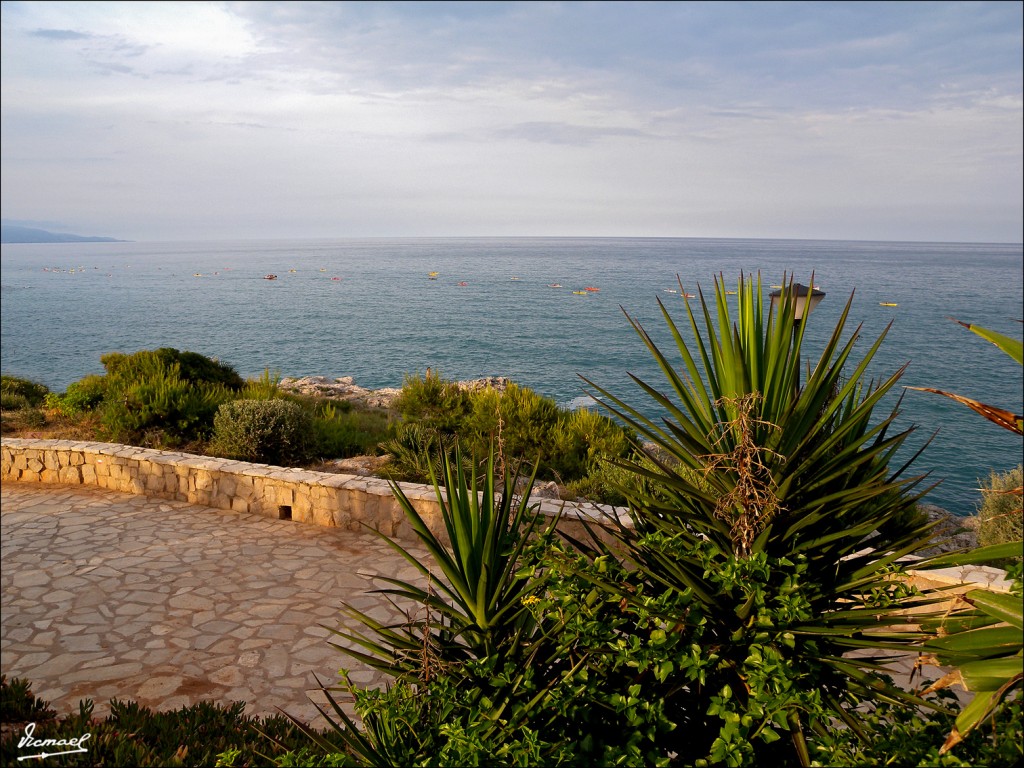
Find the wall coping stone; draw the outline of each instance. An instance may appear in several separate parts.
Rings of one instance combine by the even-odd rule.
[[[389,481],[381,478],[324,472],[262,464],[112,443],[53,439],[3,437],[0,441],[5,453],[2,475],[5,480],[18,480],[12,460],[15,454],[24,454],[29,451],[74,453],[92,455],[97,463],[120,464],[128,473],[117,489],[127,492],[165,497],[169,494],[176,498],[214,506],[209,499],[197,500],[177,492],[155,492],[148,483],[131,482],[140,462],[172,469],[181,475],[181,470],[213,473],[288,485],[293,489],[319,487],[344,492],[361,493],[374,498],[394,497]],[[606,523],[610,519],[619,519],[631,525],[627,510],[586,502],[572,502],[531,497],[531,503],[538,505],[542,514],[552,517],[560,515],[567,521],[580,520],[592,524]],[[402,482],[398,484],[410,500],[432,504],[437,503],[437,493],[432,485]],[[107,479],[94,476],[84,477],[79,474],[77,484],[102,486]],[[391,526],[392,509],[380,509],[378,514],[387,517],[387,525]],[[42,482],[41,473],[34,473],[37,477],[24,477],[25,481]],[[62,467],[70,462],[57,462]],[[442,498],[448,495],[441,489]]]
[[[304,498],[294,518],[312,523],[358,529],[363,522],[392,537],[415,536],[405,523],[396,499],[392,504],[382,500],[394,495],[387,479],[283,467],[101,442],[5,437],[0,438],[3,460],[0,475],[5,481],[47,482],[96,486],[135,494],[177,499],[218,508],[236,509],[238,478],[268,481],[276,488],[290,491],[294,509],[298,490],[305,496],[317,487],[334,491],[323,495],[333,507],[303,509],[310,504]],[[561,515],[561,524],[571,528],[586,525],[607,526],[616,520],[627,528],[634,526],[628,509],[594,503],[530,497],[542,515],[553,518]],[[1003,571],[985,566],[970,566],[954,569],[915,571],[911,565],[908,571],[943,583],[973,584],[1005,592],[1010,587]],[[15,458],[31,452],[45,454],[68,453],[67,460],[54,462],[61,471],[18,469]],[[280,515],[280,493],[264,488],[263,499],[241,499],[241,507],[266,515]],[[431,485],[401,482],[399,486],[410,500],[436,507],[438,491]],[[121,477],[81,471],[82,462],[72,463],[71,454],[93,455],[97,463],[121,464]],[[140,476],[140,461],[169,469],[164,478],[175,481],[164,486],[178,490],[157,491]],[[208,477],[200,488],[196,481],[196,471],[237,478],[222,492],[210,489]],[[446,534],[438,514],[427,521],[435,535],[444,540]],[[909,566],[916,558],[907,558]],[[448,496],[442,487],[442,498]]]

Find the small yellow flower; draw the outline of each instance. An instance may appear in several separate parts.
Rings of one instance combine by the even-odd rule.
[[[540,602],[539,598],[534,595],[530,595],[523,598],[522,601],[523,605],[529,606]]]

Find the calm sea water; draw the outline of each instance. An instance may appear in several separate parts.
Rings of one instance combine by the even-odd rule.
[[[893,326],[870,371],[878,378],[909,362],[903,384],[946,389],[1019,411],[1022,400],[1022,369],[995,348],[947,319],[952,316],[1020,338],[1023,290],[1021,245],[698,239],[480,239],[475,238],[187,243],[3,244],[1,365],[4,373],[30,377],[58,391],[89,373],[102,373],[101,354],[169,346],[199,352],[230,364],[246,377],[269,369],[287,375],[353,376],[363,387],[400,386],[405,375],[432,369],[452,379],[504,374],[566,405],[583,403],[584,376],[637,403],[643,402],[626,372],[654,382],[659,376],[619,307],[640,318],[657,339],[666,340],[656,298],[681,310],[675,276],[692,293],[699,286],[709,293],[719,272],[734,286],[740,273],[761,273],[765,286],[780,283],[785,271],[807,284],[813,279],[827,294],[808,327],[809,349],[817,350],[853,293],[852,327],[863,324],[862,355],[890,321]],[[916,466],[942,482],[928,500],[962,515],[975,511],[979,480],[1022,462],[1021,441],[946,398],[910,390],[902,401],[902,425],[918,425],[914,445],[939,432]],[[579,296],[572,291],[599,286],[600,292]]]

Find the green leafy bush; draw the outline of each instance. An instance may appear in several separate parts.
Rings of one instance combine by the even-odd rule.
[[[26,404],[18,407],[37,407],[41,405],[49,391],[46,386],[24,378],[6,375],[1,375],[0,380],[0,394],[3,398],[4,409],[16,409],[6,403],[23,402]]]
[[[281,379],[281,375],[279,371],[272,372],[266,368],[259,378],[247,380],[241,393],[241,399],[257,400],[262,399],[273,399],[283,396],[279,386]]]
[[[32,406],[28,399],[24,395],[4,392],[0,394],[0,410],[7,411],[18,411],[30,409]]]
[[[538,462],[539,477],[566,482],[582,478],[596,468],[601,458],[620,458],[630,452],[629,433],[606,416],[590,411],[568,411],[560,409],[555,401],[511,382],[504,390],[487,387],[475,390],[463,389],[455,382],[444,380],[435,372],[423,377],[408,377],[395,406],[407,424],[414,425],[418,431],[398,436],[398,444],[384,447],[395,456],[399,474],[411,480],[424,481],[428,475],[416,475],[416,467],[426,468],[432,462],[429,453],[434,441],[425,437],[429,433],[437,434],[448,448],[456,435],[467,454],[485,455],[492,442],[497,443],[501,458],[512,461]],[[416,450],[415,441],[429,455],[416,458],[409,452]]]
[[[544,397],[529,389],[510,383],[504,391],[486,388],[470,393],[471,414],[459,431],[460,441],[475,455],[484,455],[492,442],[497,442],[504,457],[509,460],[540,461],[540,477],[552,477],[550,462],[551,452],[550,436],[559,419],[559,409],[554,400]]]
[[[470,395],[467,391],[459,387],[457,383],[443,379],[439,374],[428,370],[425,375],[406,376],[401,392],[392,405],[406,420],[422,425],[424,428],[447,434],[454,434],[471,411]]]
[[[94,719],[91,700],[82,700],[78,713],[57,718],[55,711],[31,694],[31,685],[17,678],[8,683],[4,677],[0,682],[0,697],[4,725],[35,722],[34,739],[67,739],[89,734],[89,738],[83,742],[84,752],[47,757],[45,765],[85,767],[104,766],[111,768],[158,768],[178,766],[212,766],[218,763],[218,755],[230,754],[230,765],[247,766],[263,765],[270,766],[303,749],[308,739],[283,716],[260,718],[244,715],[245,704],[239,701],[227,706],[204,701],[191,706],[169,711],[154,711],[130,701],[111,700],[110,714],[102,719]],[[0,764],[7,766],[22,765],[18,759],[38,751],[18,747],[19,739],[24,735],[21,729],[5,730],[0,745]],[[329,744],[333,734],[320,736]]]
[[[160,348],[155,350],[145,350],[130,354],[110,353],[101,356],[101,361],[111,379],[128,382],[141,380],[160,375],[164,371],[176,369],[180,378],[188,382],[221,385],[232,391],[240,391],[246,383],[232,367],[197,353],[169,348]]]
[[[175,447],[189,441],[203,438],[210,432],[217,409],[234,396],[231,390],[220,384],[195,383],[180,378],[174,367],[163,372],[150,374],[147,378],[126,384],[118,388],[116,396],[107,396],[101,409],[101,421],[108,436],[118,442],[130,442],[144,446]]]
[[[441,470],[437,456],[439,451],[449,451],[455,445],[455,438],[423,427],[415,423],[401,423],[396,427],[394,436],[380,443],[380,449],[392,457],[384,469],[388,477],[394,480],[412,482],[423,482],[433,475],[440,476]]]
[[[319,408],[313,420],[313,429],[316,455],[323,458],[341,458],[376,453],[380,445],[390,439],[395,432],[386,413],[355,409],[348,403],[332,403]]]
[[[69,385],[66,391],[62,394],[49,394],[46,398],[46,405],[66,417],[71,418],[93,411],[101,405],[107,394],[108,388],[108,380],[104,376],[90,375]]]
[[[581,409],[573,411],[561,411],[557,422],[550,431],[548,438],[548,463],[551,473],[560,478],[584,478],[607,471],[603,467],[608,461],[623,458],[632,453],[630,434],[623,428],[604,415],[588,409]]]
[[[303,463],[309,460],[315,447],[313,443],[313,420],[307,411],[295,403],[285,400],[234,400],[221,405],[215,416],[213,436],[209,448],[212,454],[228,458],[286,466]]]

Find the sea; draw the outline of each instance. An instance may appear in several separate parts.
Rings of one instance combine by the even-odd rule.
[[[674,238],[378,238],[333,240],[7,244],[0,246],[0,367],[5,374],[29,377],[58,392],[88,374],[103,373],[102,354],[168,347],[199,352],[233,366],[242,376],[352,376],[357,384],[371,388],[401,386],[405,378],[431,370],[454,380],[504,375],[568,407],[593,407],[587,378],[655,417],[657,413],[629,375],[663,388],[664,379],[628,321],[635,317],[676,363],[660,305],[685,326],[684,293],[713,295],[716,275],[734,289],[741,275],[760,275],[766,291],[788,279],[819,287],[827,295],[806,323],[805,355],[814,357],[852,299],[846,337],[860,329],[853,360],[860,361],[880,334],[889,330],[867,373],[879,380],[906,366],[901,385],[939,388],[1021,413],[1024,396],[1023,368],[992,345],[956,324],[951,317],[1020,338],[1024,313],[1022,244],[999,244]],[[898,427],[913,428],[906,456],[928,444],[912,466],[936,486],[924,500],[962,516],[976,512],[980,485],[993,471],[1003,472],[1022,463],[1022,438],[994,425],[949,398],[899,387],[887,408],[899,405]]]

